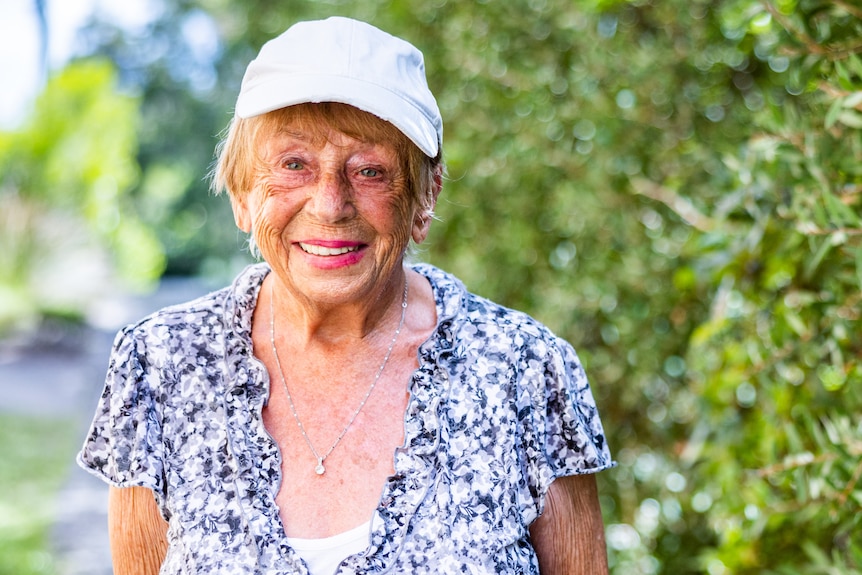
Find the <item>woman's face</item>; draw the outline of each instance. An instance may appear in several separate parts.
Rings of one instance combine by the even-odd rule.
[[[263,167],[254,187],[245,197],[232,199],[237,225],[252,235],[263,257],[270,265],[282,284],[296,296],[318,304],[360,302],[379,293],[399,267],[411,236],[420,241],[425,236],[426,218],[419,217],[406,188],[408,180],[395,147],[384,143],[362,142],[334,129],[314,137],[295,125],[288,125],[262,142]]]

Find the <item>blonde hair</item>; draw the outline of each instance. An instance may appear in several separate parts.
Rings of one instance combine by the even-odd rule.
[[[255,187],[263,164],[260,152],[261,142],[288,124],[299,127],[316,138],[325,138],[327,130],[334,129],[359,140],[374,143],[386,142],[395,146],[399,159],[407,177],[407,189],[412,205],[420,208],[429,217],[433,216],[435,175],[442,172],[441,153],[435,158],[429,158],[399,130],[392,124],[350,105],[331,102],[298,104],[246,119],[234,117],[226,130],[223,138],[216,148],[216,160],[210,176],[210,189],[216,194],[226,192],[232,197],[242,197]]]

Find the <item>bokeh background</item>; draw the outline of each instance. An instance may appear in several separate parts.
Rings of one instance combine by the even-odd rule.
[[[249,260],[225,199],[209,196],[206,179],[218,134],[229,120],[242,72],[261,44],[296,21],[336,14],[357,17],[414,42],[425,54],[430,85],[441,105],[448,176],[430,239],[415,256],[458,274],[472,291],[531,313],[574,344],[586,365],[618,467],[599,476],[613,574],[862,574],[862,329],[862,6],[855,0],[246,0],[140,0],[132,14],[96,4],[59,62],[45,56],[35,100],[5,119],[0,132],[0,530],[0,574],[71,573],[67,544],[57,540],[58,523],[75,521],[76,492],[67,487],[82,480],[70,461],[82,438],[82,414],[98,394],[112,331],[136,313],[226,281]],[[51,54],[51,0],[16,0],[34,15],[43,55]],[[2,70],[4,87],[19,72]]]

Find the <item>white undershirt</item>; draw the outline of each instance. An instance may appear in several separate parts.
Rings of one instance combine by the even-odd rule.
[[[299,555],[305,561],[311,575],[332,575],[340,563],[349,556],[363,551],[369,546],[371,523],[370,521],[348,531],[327,538],[309,539],[287,537],[287,542]]]

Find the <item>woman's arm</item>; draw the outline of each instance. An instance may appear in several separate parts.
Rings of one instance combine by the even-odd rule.
[[[557,478],[551,485],[546,497],[544,513],[530,526],[531,539],[538,558],[541,575],[606,575],[608,571],[607,556],[604,535],[604,528],[594,475],[578,475]]]
[[[152,491],[143,487],[129,487],[123,488],[109,487],[108,520],[111,553],[115,575],[157,575],[164,560],[167,550],[167,524],[160,514]]]

